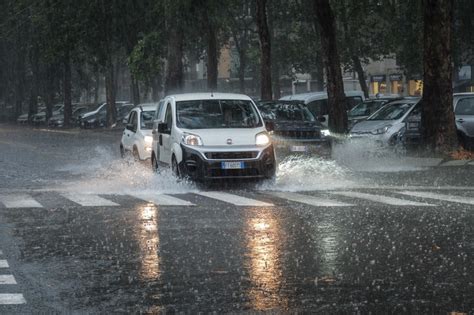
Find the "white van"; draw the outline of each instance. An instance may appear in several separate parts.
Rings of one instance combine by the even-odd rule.
[[[312,113],[317,117],[324,117],[323,125],[327,126],[329,110],[328,105],[328,94],[325,92],[312,92],[308,93],[284,96],[279,100],[296,100],[304,102]],[[346,110],[348,111],[361,102],[365,99],[364,95],[362,91],[345,91],[346,101],[347,106]]]
[[[153,126],[152,166],[155,171],[162,167],[170,167],[176,176],[201,181],[216,179],[239,178],[260,179],[271,178],[275,175],[276,164],[273,146],[262,118],[253,101],[247,96],[238,94],[216,93],[192,93],[167,96],[164,100],[162,108],[157,110],[158,116]]]

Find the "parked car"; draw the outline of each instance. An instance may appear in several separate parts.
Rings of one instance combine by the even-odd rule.
[[[396,98],[389,97],[391,98],[380,97],[375,99],[367,99],[357,105],[347,112],[348,118],[348,126],[350,130],[353,126],[357,123],[366,119],[378,110],[383,106],[389,102],[399,99],[401,99],[400,97]]]
[[[315,117],[325,117],[325,121],[321,124],[327,126],[328,116],[329,111],[328,104],[328,96],[326,92],[312,92],[302,94],[290,95],[280,98],[280,100],[288,101],[291,100],[296,100],[301,101],[306,104]],[[346,99],[346,103],[347,107],[346,110],[350,110],[365,99],[362,91],[345,91]]]
[[[79,124],[80,128],[93,128],[102,127],[106,125],[107,103],[101,103],[89,111],[84,113],[80,115]],[[117,109],[124,105],[128,105],[131,103],[124,101],[116,101],[115,103]]]
[[[453,102],[456,126],[459,140],[462,145],[467,148],[474,148],[474,93],[455,93],[453,96]],[[405,130],[403,134],[403,142],[408,145],[419,144],[421,141],[421,114],[419,115],[414,115],[408,119],[405,124]]]
[[[28,123],[28,115],[29,117],[28,113],[24,114],[23,114],[19,116],[18,117],[16,121],[20,124],[24,124]]]
[[[151,157],[152,134],[153,122],[155,115],[156,105],[149,105],[147,106],[139,106],[132,109],[129,116],[129,119],[126,125],[121,139],[120,148],[121,156],[125,157],[127,153],[131,153],[135,160],[145,160]]]
[[[53,127],[62,127],[64,123],[64,111],[62,110],[57,114],[53,115],[49,120],[48,122],[48,126]],[[72,111],[71,120],[71,124],[76,124],[78,119],[81,114],[88,110],[88,106],[81,106],[77,107],[74,107]]]
[[[354,139],[361,138],[369,138],[374,140],[378,143],[384,145],[392,145],[397,144],[400,140],[401,132],[403,132],[405,127],[405,123],[408,117],[418,115],[420,111],[419,98],[407,98],[394,101],[388,103],[370,116],[364,121],[362,121],[353,126],[350,132],[350,137]]]
[[[323,156],[330,156],[330,144],[329,131],[326,127],[322,126],[321,122],[314,116],[304,103],[297,101],[283,101],[263,101],[256,104],[265,122],[272,122],[274,131],[271,135],[272,141],[276,151],[277,157],[285,156],[289,154],[315,154]]]
[[[152,165],[155,170],[162,166],[171,168],[172,172],[179,177],[185,177],[198,181],[207,181],[217,179],[242,178],[249,179],[262,179],[274,177],[276,166],[274,149],[262,118],[253,101],[247,95],[222,93],[193,93],[168,96],[164,100],[164,105],[153,125]]]
[[[46,108],[42,106],[41,110],[38,110],[38,112],[32,116],[32,123],[35,125],[46,124]],[[52,110],[52,116],[59,115],[63,113],[64,108],[64,104],[54,104]]]

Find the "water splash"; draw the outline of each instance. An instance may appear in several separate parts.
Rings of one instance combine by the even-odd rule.
[[[167,193],[184,193],[196,190],[195,184],[185,181],[178,181],[169,168],[162,169],[158,174],[152,172],[150,161],[136,162],[130,158],[122,159],[113,150],[100,147],[96,147],[90,154],[89,158],[81,162],[60,167],[59,171],[67,172],[71,176],[71,180],[60,188],[64,190],[79,191],[82,193],[119,193],[142,192]]]

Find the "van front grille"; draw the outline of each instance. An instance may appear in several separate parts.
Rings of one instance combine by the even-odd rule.
[[[252,159],[257,157],[258,153],[258,151],[246,151],[242,152],[206,152],[205,154],[206,158],[216,160],[225,160]]]

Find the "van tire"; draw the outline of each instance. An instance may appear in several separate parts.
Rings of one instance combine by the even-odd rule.
[[[158,163],[156,159],[156,157],[154,153],[153,152],[151,158],[152,170],[154,173],[158,173],[159,169]]]
[[[139,152],[138,154],[138,149],[134,146],[133,148],[132,155],[135,162],[136,162],[140,161]]]
[[[172,159],[172,165],[171,166],[173,175],[178,178],[181,178],[181,176],[178,163],[177,162],[176,158],[173,154]]]

